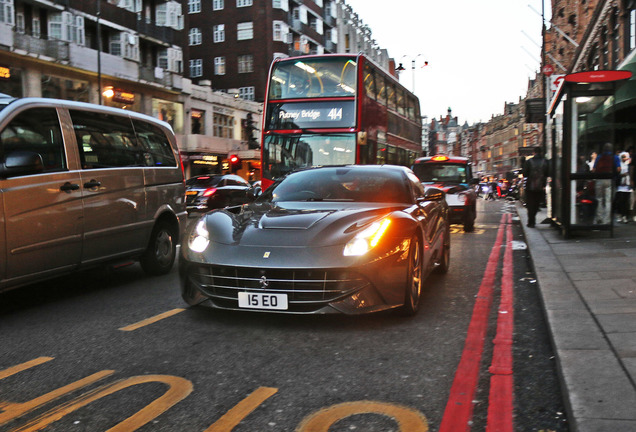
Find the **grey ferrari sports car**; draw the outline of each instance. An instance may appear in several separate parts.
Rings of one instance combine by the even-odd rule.
[[[200,304],[222,309],[314,314],[319,313],[359,314],[398,308],[407,315],[417,313],[424,280],[433,271],[444,273],[448,271],[450,260],[449,210],[443,192],[435,188],[425,189],[410,169],[403,166],[349,166],[312,168],[293,172],[267,189],[254,201],[246,205],[209,212],[193,223],[182,244],[179,265],[182,296],[191,305]]]

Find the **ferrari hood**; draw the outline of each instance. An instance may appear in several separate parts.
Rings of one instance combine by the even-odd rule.
[[[361,203],[302,203],[284,203],[274,206],[252,204],[245,206],[237,213],[226,210],[217,210],[206,215],[208,229],[211,241],[216,243],[243,246],[320,247],[345,243],[363,227],[395,210],[396,205],[365,205]]]

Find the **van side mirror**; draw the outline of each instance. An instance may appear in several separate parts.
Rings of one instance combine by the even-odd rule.
[[[44,166],[41,154],[30,151],[18,150],[8,153],[0,166],[0,177],[5,178],[23,175],[29,175],[44,172]]]

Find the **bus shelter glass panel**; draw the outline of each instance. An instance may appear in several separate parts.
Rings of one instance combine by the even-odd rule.
[[[553,128],[552,132],[553,142],[553,147],[551,161],[553,172],[550,185],[551,189],[551,196],[549,200],[550,212],[551,215],[562,215],[562,197],[563,187],[562,183],[563,173],[564,128],[564,109],[567,99],[567,95],[564,95],[562,101],[557,108],[553,120]]]
[[[598,178],[605,176],[612,177],[616,149],[613,140],[613,132],[614,126],[612,116],[608,116],[604,108],[611,102],[611,96],[580,96],[574,97],[571,106],[572,145],[569,164],[574,178],[570,185],[570,223],[574,225],[608,225],[612,223],[612,205],[614,193],[613,178]]]

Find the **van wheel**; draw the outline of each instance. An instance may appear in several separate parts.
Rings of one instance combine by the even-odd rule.
[[[171,269],[175,260],[176,254],[176,234],[174,228],[168,222],[158,222],[153,229],[148,247],[140,259],[140,263],[144,271],[150,275],[163,275],[168,273]]]

